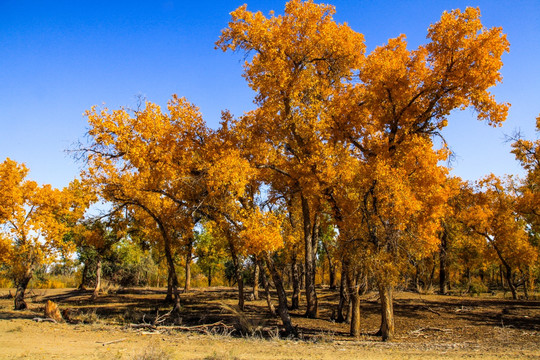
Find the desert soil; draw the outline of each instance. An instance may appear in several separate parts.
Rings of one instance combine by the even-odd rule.
[[[299,329],[300,339],[280,339],[276,332],[281,321],[268,315],[265,300],[247,301],[244,314],[234,309],[236,292],[230,288],[196,289],[182,296],[182,310],[176,322],[186,328],[222,321],[228,327],[209,330],[204,333],[176,329],[164,326],[156,329],[134,327],[130,324],[150,323],[158,315],[166,314],[167,307],[162,301],[165,295],[162,289],[128,289],[111,291],[94,302],[90,300],[91,293],[70,289],[48,290],[34,290],[28,300],[29,310],[15,312],[7,290],[0,290],[0,359],[277,359],[442,359],[540,359],[540,300],[511,300],[493,296],[471,297],[424,295],[407,292],[397,293],[395,297],[396,339],[385,344],[372,334],[378,329],[379,321],[377,296],[373,293],[365,295],[362,302],[362,337],[354,340],[347,335],[349,325],[336,323],[331,320],[337,301],[337,292],[326,289],[319,289],[320,315],[318,319],[305,319],[300,311],[292,311],[293,324]],[[44,304],[48,299],[58,303],[61,309],[69,311],[70,323],[36,322],[34,318],[43,318]],[[251,330],[251,334],[238,334],[232,327]]]

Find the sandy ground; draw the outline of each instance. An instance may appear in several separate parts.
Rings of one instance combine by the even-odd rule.
[[[499,301],[492,303],[482,300],[468,299],[464,306],[461,298],[439,297],[423,298],[419,305],[417,296],[403,295],[396,300],[396,324],[399,328],[395,342],[383,343],[367,333],[358,340],[353,340],[344,333],[345,325],[335,324],[323,318],[312,321],[295,316],[292,321],[306,332],[316,329],[312,335],[299,340],[211,335],[165,330],[155,333],[147,330],[131,329],[125,324],[116,324],[118,317],[112,317],[110,309],[103,313],[93,324],[76,324],[37,322],[31,319],[42,316],[43,303],[47,296],[30,304],[29,309],[22,312],[14,312],[10,299],[0,299],[0,359],[243,359],[460,359],[464,358],[481,359],[540,359],[540,308],[537,302],[501,303],[507,307],[502,308]],[[363,307],[364,323],[367,328],[374,326],[373,321],[377,321],[375,304],[366,299]],[[77,299],[70,297],[58,298],[60,306],[90,306],[83,294]],[[121,302],[115,294],[116,308],[124,305],[144,307],[133,293]],[[190,294],[194,304],[204,302],[210,306],[211,298],[204,292]],[[406,306],[410,302],[426,309],[424,313],[416,313],[412,316],[406,316],[409,310]],[[110,305],[113,298],[102,298],[101,306]],[[489,312],[494,312],[494,320],[488,317]],[[485,318],[485,323],[477,323],[477,319]],[[193,316],[194,309],[184,308]],[[48,296],[59,295],[53,291]],[[254,304],[251,311],[258,311]],[[444,308],[445,303],[451,311]],[[495,320],[502,320],[498,325]]]

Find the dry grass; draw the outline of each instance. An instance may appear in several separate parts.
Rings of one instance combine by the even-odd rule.
[[[153,341],[147,346],[141,354],[138,354],[133,357],[133,360],[169,360],[173,359],[172,352],[163,348],[157,341]]]
[[[268,314],[265,301],[246,301],[244,313],[236,307],[236,290],[228,288],[195,289],[182,296],[181,325],[186,329],[209,325],[220,322],[236,330],[227,334],[208,330],[208,336],[166,327],[133,329],[125,324],[151,322],[158,309],[161,316],[170,308],[163,304],[164,291],[159,289],[118,290],[115,294],[100,296],[96,302],[90,301],[91,292],[51,290],[44,296],[42,302],[50,299],[58,303],[61,309],[70,309],[73,321],[68,324],[33,323],[32,317],[42,316],[43,302],[30,303],[28,310],[17,312],[12,310],[12,299],[0,299],[0,358],[14,358],[25,353],[30,358],[113,359],[184,359],[279,359],[418,358],[495,358],[499,359],[540,358],[540,301],[513,301],[496,296],[464,297],[408,293],[397,293],[395,298],[396,340],[390,343],[381,343],[379,337],[373,336],[380,323],[378,299],[374,293],[365,294],[362,301],[362,334],[357,340],[348,337],[348,325],[331,322],[331,315],[338,301],[337,292],[319,288],[320,317],[316,320],[303,317],[304,308],[291,313],[293,323],[302,335],[300,339],[280,339],[277,330],[281,322]],[[119,339],[127,340],[105,346],[96,342],[106,343]]]

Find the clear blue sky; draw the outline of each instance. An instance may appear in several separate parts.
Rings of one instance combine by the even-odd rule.
[[[77,175],[79,165],[63,152],[86,133],[87,127],[83,112],[93,105],[105,105],[110,108],[135,105],[137,95],[142,95],[151,101],[164,105],[173,93],[186,97],[200,108],[207,123],[213,127],[217,126],[221,110],[230,109],[236,116],[252,108],[252,94],[241,75],[243,58],[240,54],[226,53],[214,49],[214,43],[229,20],[229,12],[246,2],[251,10],[283,12],[285,1],[50,1],[0,0],[0,162],[7,157],[26,164],[31,169],[30,178],[61,188]],[[487,0],[483,1],[350,1],[329,1],[338,8],[335,18],[338,22],[348,22],[353,29],[365,35],[368,51],[401,33],[406,34],[411,49],[425,42],[428,26],[439,19],[442,11],[469,6],[480,6],[484,26],[502,26],[511,44],[511,52],[504,56],[503,81],[494,91],[498,100],[512,103],[509,117],[503,128],[494,129],[475,120],[475,114],[469,110],[453,115],[444,134],[457,156],[453,172],[469,180],[475,180],[491,172],[498,175],[519,173],[520,169],[510,153],[510,145],[504,143],[504,134],[512,134],[517,128],[530,138],[535,137],[534,128],[535,117],[540,113],[540,0],[512,1]]]

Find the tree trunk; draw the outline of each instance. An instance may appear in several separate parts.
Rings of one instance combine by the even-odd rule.
[[[291,269],[292,277],[292,282],[293,288],[291,306],[291,310],[295,310],[299,308],[300,292],[300,283],[298,267],[297,260],[297,255],[295,251],[292,257]]]
[[[165,302],[172,302],[173,300],[173,273],[170,266],[168,266],[167,288],[167,292],[165,300]]]
[[[24,299],[26,290],[29,282],[33,276],[32,270],[28,269],[22,277],[16,280],[16,292],[14,298],[14,310],[24,310],[28,307]]]
[[[336,322],[341,323],[345,322],[346,319],[343,313],[345,308],[348,304],[348,293],[346,283],[346,277],[347,267],[345,262],[343,262],[342,265],[340,285],[340,297],[337,312]]]
[[[298,335],[296,329],[292,326],[292,322],[290,316],[288,312],[287,299],[285,290],[282,283],[281,277],[274,265],[273,261],[268,253],[266,255],[266,263],[269,271],[272,277],[278,296],[278,312],[285,328],[286,335],[292,335],[296,337]]]
[[[439,258],[439,293],[444,295],[448,293],[447,282],[447,264],[448,258],[447,254],[448,246],[447,232],[445,228],[442,235],[441,240]]]
[[[517,291],[515,286],[512,280],[512,270],[508,262],[506,262],[499,249],[495,244],[496,243],[491,242],[505,270],[504,273],[506,279],[509,287],[512,294],[512,297],[515,301],[517,298]]]
[[[512,270],[510,266],[506,264],[503,264],[505,269],[504,274],[512,295],[513,300],[517,300],[517,290],[513,282],[512,277]]]
[[[87,262],[84,262],[84,264],[82,272],[81,282],[78,288],[78,290],[86,290],[87,277],[88,271],[88,267]]]
[[[240,262],[235,249],[232,243],[230,243],[230,250],[234,268],[235,274],[236,279],[238,287],[238,308],[242,311],[244,311],[244,285],[242,273],[240,267]]]
[[[337,265],[336,267],[335,261],[331,261],[330,256],[329,259],[329,265],[330,285],[330,290],[335,290],[337,287],[337,280],[336,271]]]
[[[166,243],[165,248],[165,254],[167,262],[169,275],[168,282],[168,291],[166,300],[169,299],[168,301],[174,301],[173,312],[177,312],[180,311],[180,295],[178,289],[178,280],[175,267],[174,260],[171,249],[168,239],[164,242]]]
[[[260,267],[258,262],[256,258],[255,257],[254,266],[254,270],[253,289],[253,299],[258,301],[259,297],[259,285],[260,271]]]
[[[428,282],[428,289],[431,289],[433,285],[433,281],[436,267],[436,263],[434,262],[432,269],[430,273],[429,281]]]
[[[389,341],[393,339],[394,335],[394,316],[393,309],[392,286],[379,284],[379,292],[381,304],[381,324],[380,333],[383,341]]]
[[[329,253],[327,245],[323,242],[322,241],[323,248],[327,256],[328,261],[329,273],[329,286],[330,290],[335,290],[337,287],[336,268],[337,270],[336,261]]]
[[[271,300],[271,298],[269,284],[266,277],[265,271],[263,270],[261,275],[261,279],[263,286],[265,290],[265,295],[268,308],[272,316],[276,316],[276,313],[275,308]]]
[[[212,285],[212,269],[210,266],[208,272],[207,276],[208,282],[208,287],[211,287]]]
[[[93,301],[96,300],[99,295],[99,293],[101,290],[101,285],[102,265],[102,258],[99,254],[97,258],[96,277],[96,282],[94,290],[92,295],[91,298]]]
[[[350,328],[350,336],[357,338],[360,336],[360,297],[357,284],[357,280],[358,276],[355,276],[353,269],[352,270],[349,266],[346,273],[346,281],[348,290],[348,294],[350,299],[351,305]]]
[[[191,263],[192,259],[193,241],[191,238],[188,243],[185,261],[185,278],[184,293],[188,292],[191,288]]]
[[[316,240],[314,239],[315,235],[313,230],[318,227],[318,220],[315,214],[315,220],[312,227],[309,205],[307,200],[302,194],[301,198],[304,224],[304,234],[305,256],[305,288],[307,308],[306,311],[306,317],[311,318],[317,318],[318,314],[318,305],[315,284],[315,250],[313,245]]]

